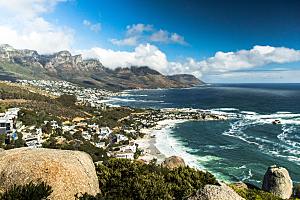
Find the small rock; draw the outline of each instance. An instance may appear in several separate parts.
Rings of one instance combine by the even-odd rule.
[[[269,167],[266,173],[265,172],[262,188],[263,190],[271,193],[283,199],[288,199],[291,197],[292,193],[293,186],[292,181],[289,175],[289,173],[286,169],[282,167],[278,167],[274,165],[274,166]]]
[[[181,157],[176,156],[172,156],[170,157],[165,159],[165,160],[162,164],[162,166],[166,167],[170,169],[174,169],[179,167],[183,167],[185,166],[185,162],[184,161]]]
[[[220,185],[206,185],[203,189],[199,190],[198,190],[196,195],[188,198],[188,200],[245,200],[245,199],[238,195],[235,191],[225,184],[224,183],[220,183]]]

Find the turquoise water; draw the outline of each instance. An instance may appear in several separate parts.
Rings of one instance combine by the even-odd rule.
[[[181,149],[190,154],[199,167],[204,168],[211,172],[219,178],[228,181],[244,181],[259,185],[268,166],[275,164],[286,167],[289,171],[294,182],[300,182],[300,103],[300,84],[229,84],[225,85],[213,85],[195,88],[187,89],[151,90],[131,91],[126,92],[129,96],[114,98],[111,103],[114,104],[138,107],[144,107],[159,108],[172,107],[183,108],[187,107],[207,109],[217,112],[233,113],[238,116],[228,121],[187,122],[176,125],[169,133],[170,137],[176,140]],[[271,124],[274,119],[278,119],[283,123],[276,125]],[[167,140],[165,145],[170,145]]]

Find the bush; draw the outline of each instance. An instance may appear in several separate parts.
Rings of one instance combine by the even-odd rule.
[[[36,184],[35,184],[31,182],[31,183],[21,186],[14,185],[13,187],[7,190],[2,194],[0,194],[0,200],[38,200],[47,199],[47,198],[52,192],[52,190],[50,186],[43,182]]]
[[[97,176],[98,176],[101,193],[94,197],[86,194],[78,198],[84,200],[116,199],[136,199],[140,200],[152,198],[150,199],[183,199],[193,194],[207,184],[217,184],[216,179],[209,173],[200,171],[187,167],[183,167],[172,170],[162,167],[154,162],[147,164],[135,161],[135,162],[125,159],[110,159],[102,164],[96,166]]]
[[[68,107],[73,106],[74,106],[77,100],[76,96],[74,95],[63,94],[56,99],[63,105]]]
[[[282,199],[270,193],[263,191],[259,189],[252,188],[246,189],[241,189],[234,187],[236,186],[231,186],[239,195],[247,200],[280,200]]]

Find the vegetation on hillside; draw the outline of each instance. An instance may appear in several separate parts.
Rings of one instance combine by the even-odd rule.
[[[50,186],[43,182],[35,184],[31,182],[30,183],[22,186],[20,185],[15,185],[9,189],[0,194],[0,200],[38,200],[47,199],[47,198],[52,192],[52,190]]]
[[[230,185],[232,189],[234,189],[239,195],[247,200],[282,200],[282,199],[270,193],[264,191],[257,188],[253,188],[243,189],[237,187],[233,185]]]
[[[203,187],[207,184],[218,184],[215,178],[211,173],[199,171],[195,169],[187,167],[182,167],[171,170],[158,165],[154,161],[148,165],[138,161],[134,162],[124,159],[110,159],[96,166],[96,168],[101,193],[94,197],[86,194],[78,199],[95,199],[93,200],[102,199],[135,199],[139,200],[152,198],[150,199],[183,199],[195,193],[199,189]]]

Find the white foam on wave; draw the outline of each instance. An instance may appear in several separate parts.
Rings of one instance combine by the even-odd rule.
[[[141,99],[129,98],[121,98],[113,97],[107,100],[104,101],[109,102],[137,102],[152,103],[162,103],[165,101],[157,100],[145,100]]]
[[[200,166],[199,160],[212,159],[217,159],[212,157],[211,158],[205,157],[200,158],[199,156],[193,155],[187,152],[192,152],[193,150],[185,146],[184,145],[180,140],[174,137],[171,133],[172,133],[172,129],[176,124],[184,122],[183,120],[169,120],[168,125],[160,130],[155,130],[154,133],[156,136],[156,141],[155,145],[161,153],[165,155],[166,157],[175,156],[173,155],[178,156],[184,159],[185,163],[191,167],[204,170],[205,169],[201,164]]]
[[[240,109],[234,108],[217,108],[215,109],[211,109],[213,110],[226,111],[237,111]]]

